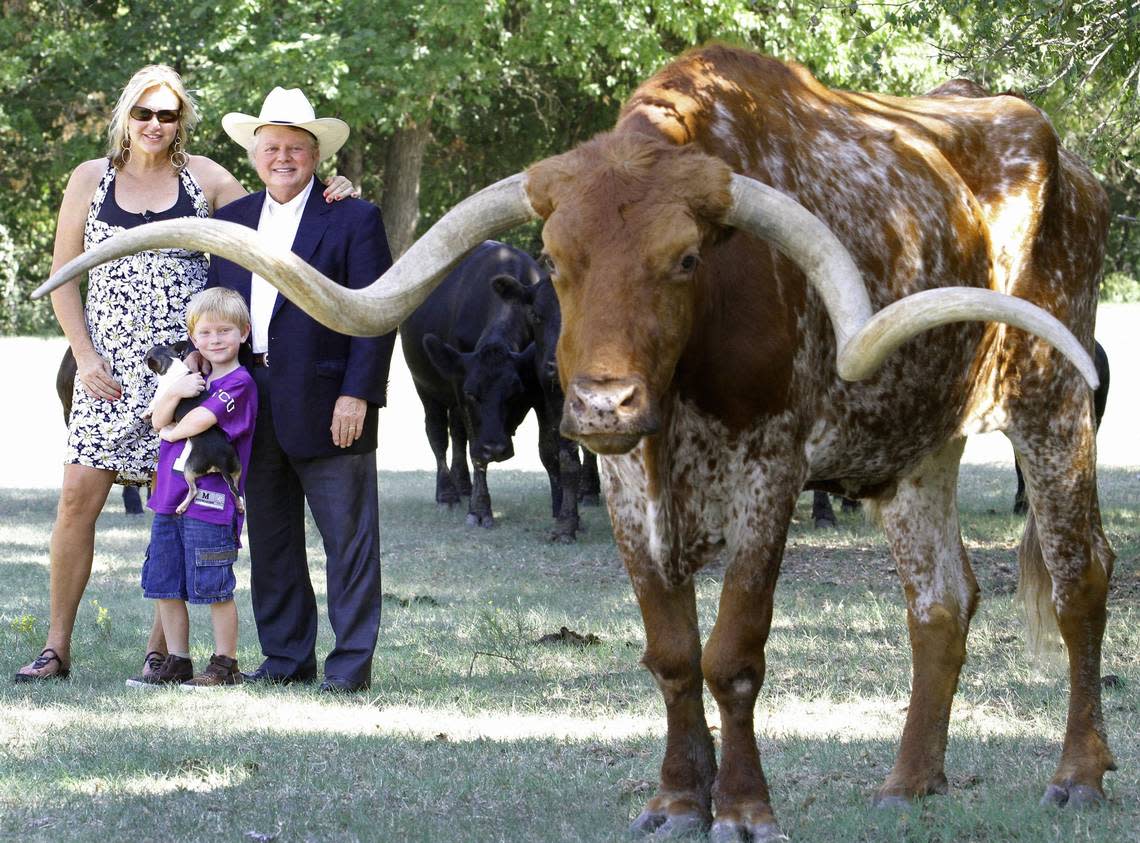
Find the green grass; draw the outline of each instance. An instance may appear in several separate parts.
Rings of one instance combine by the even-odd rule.
[[[491,478],[498,526],[492,531],[468,530],[461,510],[438,510],[430,503],[431,479],[425,472],[381,475],[384,617],[370,694],[330,700],[309,687],[239,689],[210,694],[128,689],[122,681],[139,668],[151,612],[136,583],[150,519],[124,516],[114,495],[100,519],[95,569],[77,622],[72,681],[35,687],[0,684],[0,840],[65,840],[618,840],[655,787],[663,748],[664,715],[657,687],[638,663],[644,642],[641,621],[601,509],[585,510],[586,531],[572,547],[549,543],[545,477],[539,475],[497,470]],[[1082,814],[1038,808],[1036,802],[1058,758],[1068,686],[1060,669],[1034,667],[1025,660],[1013,597],[1021,520],[1009,515],[1013,479],[1003,470],[966,466],[961,485],[964,535],[984,594],[952,719],[947,768],[951,792],[904,813],[874,811],[868,801],[892,763],[909,693],[909,658],[904,609],[880,532],[849,515],[835,533],[811,530],[806,495],[791,531],[768,653],[768,677],[757,708],[758,737],[778,816],[785,831],[798,841],[1139,841],[1140,689],[1140,477],[1130,470],[1105,470],[1101,477],[1105,521],[1118,558],[1103,668],[1123,681],[1105,692],[1105,717],[1120,771],[1107,777],[1108,807]],[[47,543],[56,497],[51,491],[0,491],[0,638],[9,674],[36,652],[46,629]],[[239,561],[240,663],[248,669],[260,662],[248,597],[248,559]],[[698,574],[699,618],[706,635],[714,620],[722,570],[717,566]],[[192,612],[193,659],[201,664],[211,652],[207,614]],[[533,643],[563,627],[602,639],[589,648]],[[319,537],[310,530],[310,557],[320,561]],[[717,725],[716,706],[705,694],[710,725]],[[328,624],[322,625],[319,653],[329,648]],[[324,593],[319,564],[313,584]]]

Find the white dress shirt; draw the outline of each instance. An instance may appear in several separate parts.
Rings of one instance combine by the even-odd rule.
[[[308,186],[286,203],[278,203],[267,191],[257,230],[275,247],[287,250],[292,248],[305,206],[315,183],[311,179]],[[250,298],[252,352],[256,354],[267,352],[269,325],[278,294],[275,287],[259,275],[253,274],[251,279]]]

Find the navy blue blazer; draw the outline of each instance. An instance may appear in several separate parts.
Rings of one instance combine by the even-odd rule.
[[[380,337],[358,338],[336,333],[316,321],[282,295],[278,295],[269,326],[270,401],[277,438],[285,453],[300,459],[372,452],[377,448],[378,408],[385,405],[388,375],[396,331]],[[315,183],[304,209],[292,251],[332,280],[352,289],[367,286],[391,266],[391,256],[379,208],[358,198],[325,203],[320,183]],[[335,401],[341,394],[364,399],[368,405],[363,433],[351,447],[341,449],[333,444],[330,428]],[[233,288],[250,301],[251,271],[223,258],[212,255],[207,285]],[[257,228],[266,195],[264,190],[236,200],[217,211],[215,218]]]

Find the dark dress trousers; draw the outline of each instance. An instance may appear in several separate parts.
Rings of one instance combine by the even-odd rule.
[[[367,685],[379,629],[381,597],[376,462],[378,408],[384,405],[395,332],[376,338],[355,338],[330,331],[279,294],[269,323],[268,366],[252,368],[259,393],[259,410],[246,489],[252,601],[266,671],[275,677],[312,677],[316,671],[317,606],[306,557],[304,507],[308,504],[323,541],[326,560],[328,613],[336,644],[325,660],[325,677]],[[292,251],[332,280],[352,289],[367,286],[391,265],[391,256],[378,207],[356,198],[327,204],[315,184],[302,214]],[[363,433],[351,447],[334,446],[330,429],[335,401],[342,395],[362,398],[368,403]],[[251,272],[227,260],[213,256],[207,286],[229,286],[250,300]],[[257,228],[266,195],[263,190],[221,208],[215,218]]]

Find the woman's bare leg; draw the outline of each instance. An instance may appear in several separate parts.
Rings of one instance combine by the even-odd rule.
[[[71,638],[77,612],[92,569],[94,546],[95,522],[107,498],[116,472],[70,463],[65,467],[56,520],[50,542],[50,625],[45,646],[55,651],[64,665],[69,664]],[[38,671],[27,665],[19,671],[23,674],[48,676],[56,672],[61,666],[53,661]]]

